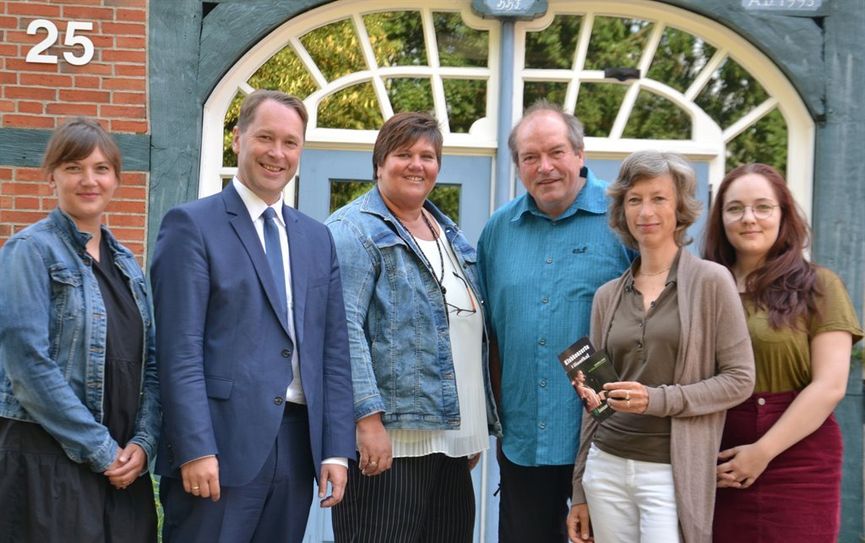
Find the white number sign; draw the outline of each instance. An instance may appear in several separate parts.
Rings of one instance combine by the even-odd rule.
[[[71,51],[62,52],[65,61],[72,65],[79,66],[89,63],[94,55],[94,46],[92,40],[85,36],[75,34],[80,31],[89,31],[93,29],[93,23],[82,21],[69,21],[67,27],[63,43],[67,47],[81,46],[82,50],[80,56]],[[28,24],[27,35],[35,35],[40,29],[47,31],[44,39],[30,49],[25,60],[30,63],[58,64],[58,59],[56,55],[43,53],[57,42],[59,34],[58,28],[54,22],[44,19],[37,19]]]

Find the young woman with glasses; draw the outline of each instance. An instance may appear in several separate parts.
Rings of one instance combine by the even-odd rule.
[[[705,247],[706,258],[725,265],[734,275],[746,313],[756,364],[756,384],[753,396],[728,412],[719,457],[714,535],[715,542],[742,541],[757,543],[807,540],[812,543],[836,541],[839,532],[842,449],[841,432],[831,412],[845,394],[852,346],[863,335],[843,283],[833,272],[806,261],[803,253],[808,241],[808,227],[780,173],[766,164],[748,164],[732,170],[722,181],[709,219]]]

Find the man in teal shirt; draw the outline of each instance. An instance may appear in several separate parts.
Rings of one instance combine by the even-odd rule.
[[[571,476],[578,445],[582,405],[559,363],[557,355],[582,336],[588,335],[593,294],[600,285],[618,276],[629,266],[632,255],[608,227],[606,187],[584,164],[582,124],[575,117],[544,101],[530,107],[511,132],[508,144],[521,179],[528,192],[497,210],[485,227],[478,245],[479,270],[493,336],[500,354],[500,393],[498,397],[504,436],[500,443],[501,502],[499,512],[499,542],[567,542],[565,522],[571,490]]]

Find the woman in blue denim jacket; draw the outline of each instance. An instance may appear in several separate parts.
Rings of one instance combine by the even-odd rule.
[[[455,224],[426,199],[435,184],[441,161],[442,136],[434,117],[419,113],[399,113],[387,121],[379,132],[372,155],[376,187],[336,212],[326,222],[333,234],[340,263],[348,323],[359,461],[350,461],[348,484],[343,502],[333,509],[336,542],[415,541],[459,542],[472,540],[475,507],[470,471],[487,445],[489,434],[498,434],[500,429],[493,402],[487,364],[487,346],[483,312],[475,274],[476,253]]]
[[[0,250],[0,475],[0,541],[99,541],[156,542],[156,521],[152,484],[146,468],[155,451],[160,418],[150,303],[141,269],[128,249],[119,244],[102,223],[102,216],[120,182],[121,161],[119,149],[107,133],[93,120],[75,119],[57,130],[48,145],[43,166],[57,197],[57,207],[46,218],[12,236]]]

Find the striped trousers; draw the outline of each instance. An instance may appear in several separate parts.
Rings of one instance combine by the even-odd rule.
[[[336,543],[468,543],[472,542],[475,511],[474,491],[466,457],[452,458],[441,453],[414,458],[394,458],[391,469],[377,476],[369,477],[362,475],[355,461],[350,461],[347,489],[343,501],[333,508],[333,525]]]

